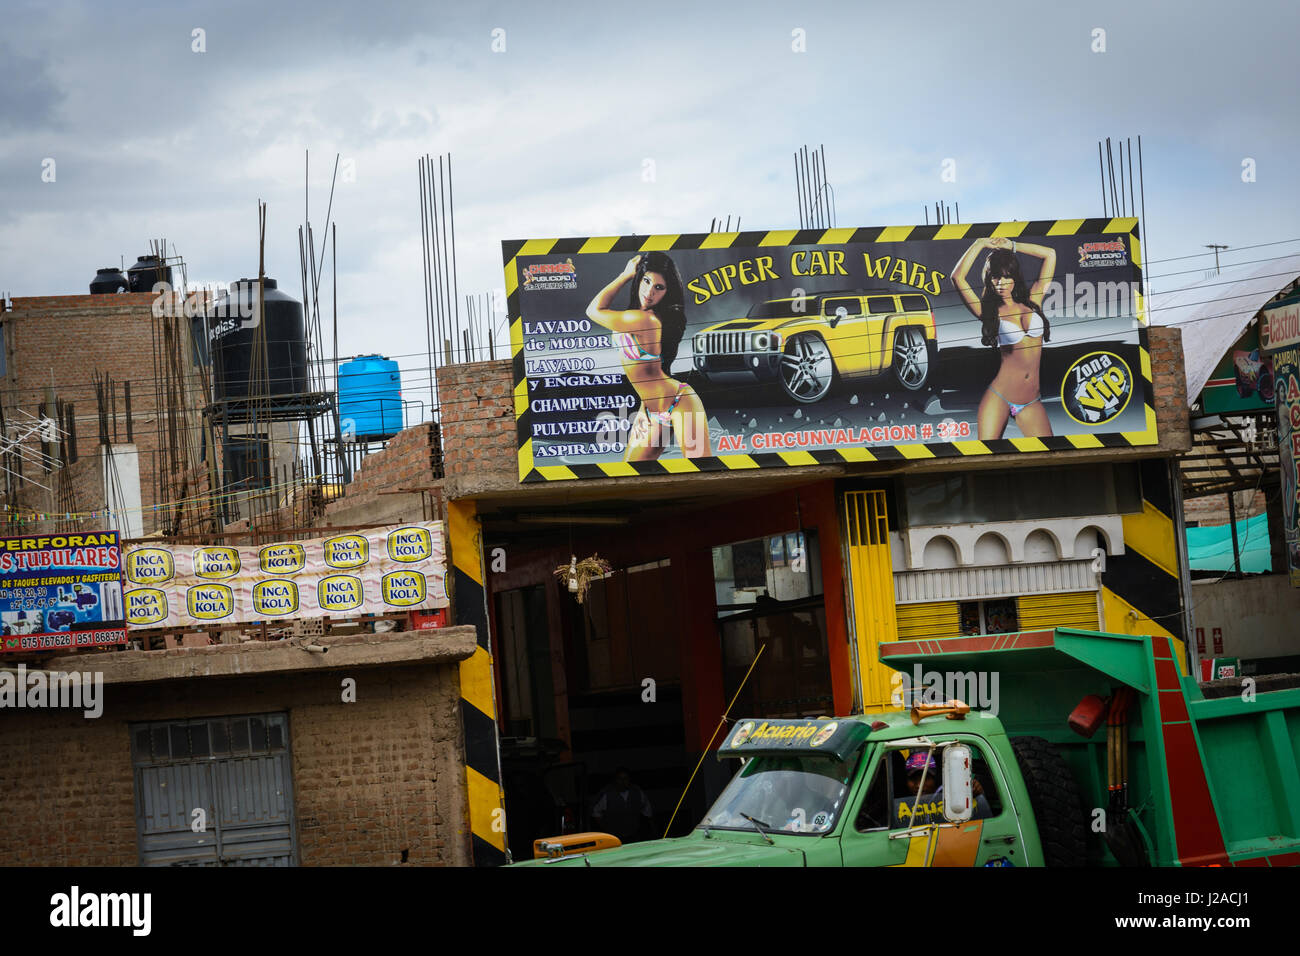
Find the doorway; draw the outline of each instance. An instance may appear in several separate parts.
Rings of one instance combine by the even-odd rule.
[[[297,860],[287,713],[272,713],[131,725],[140,865],[144,866],[294,866]]]

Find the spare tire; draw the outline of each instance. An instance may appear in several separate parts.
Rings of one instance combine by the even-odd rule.
[[[1079,867],[1085,865],[1087,856],[1085,819],[1077,785],[1057,747],[1043,737],[1011,737],[1010,742],[1022,773],[1037,826],[1045,864],[1049,867]]]

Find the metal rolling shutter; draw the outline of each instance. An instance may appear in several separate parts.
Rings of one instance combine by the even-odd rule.
[[[959,635],[958,624],[958,602],[934,602],[903,605],[897,605],[895,609],[898,639],[904,641],[909,640],[954,637]]]
[[[1021,596],[1018,600],[1019,628],[1025,631],[1046,629],[1059,626],[1078,627],[1093,630],[1099,629],[1097,605],[1097,593],[1092,591]]]
[[[293,866],[297,860],[287,715],[280,713],[137,724],[131,726],[140,862],[145,866]],[[203,810],[204,826],[196,832],[192,827],[196,810]]]

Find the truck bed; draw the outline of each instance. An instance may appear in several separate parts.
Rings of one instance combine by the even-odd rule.
[[[1137,692],[1129,719],[1129,800],[1153,865],[1300,865],[1300,688],[1263,689],[1266,683],[1256,682],[1253,696],[1244,694],[1241,680],[1232,696],[1207,697],[1193,679],[1181,676],[1168,638],[1114,634],[1059,628],[1045,631],[884,644],[880,651],[882,662],[909,675],[930,672],[961,676],[952,683],[959,688],[983,674],[986,687],[997,677],[996,711],[1010,736],[1040,736],[1058,745],[1076,780],[1088,822],[1090,864],[1115,864],[1104,837],[1091,827],[1097,812],[1108,810],[1106,731],[1103,726],[1089,739],[1075,733],[1066,722],[1071,711],[1088,693],[1108,697],[1122,684]]]

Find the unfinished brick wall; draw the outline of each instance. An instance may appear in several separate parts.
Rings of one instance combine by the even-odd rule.
[[[297,836],[302,865],[389,865],[401,862],[403,849],[411,865],[469,865],[471,861],[466,823],[465,778],[457,664],[443,663],[347,669],[250,677],[191,679],[136,685],[104,685],[104,716],[86,720],[79,711],[8,710],[0,724],[0,799],[7,810],[0,818],[0,865],[132,866],[138,863],[135,793],[129,726],[133,722],[287,711]],[[341,678],[356,679],[356,703],[341,701]],[[207,652],[179,648],[150,654],[176,657]]]
[[[1154,408],[1160,440],[1159,448],[1167,452],[1177,454],[1185,453],[1191,449],[1185,370],[1181,342],[1182,328],[1152,326],[1148,331],[1148,341],[1152,372]]]
[[[1195,522],[1200,526],[1228,524],[1230,520],[1228,502],[1226,493],[1202,497],[1185,499],[1184,515],[1189,525]],[[1260,514],[1266,510],[1267,493],[1263,489],[1234,492],[1237,521],[1242,521]]]
[[[460,488],[470,484],[481,487],[490,484],[506,487],[518,484],[518,467],[511,362],[502,360],[443,367],[438,373],[438,396],[441,412],[446,475],[450,497],[458,497]]]
[[[412,520],[423,518],[420,493],[394,494],[402,490],[423,489],[441,483],[442,449],[437,430],[431,422],[406,428],[390,440],[382,451],[367,456],[344,491],[344,496],[326,505],[324,523],[340,524]]]
[[[78,295],[13,298],[14,310],[4,314],[6,369],[0,400],[9,425],[36,414],[38,405],[46,399],[45,389],[53,384],[57,400],[73,404],[76,449],[84,466],[73,473],[74,510],[82,512],[101,510],[105,502],[99,462],[100,423],[94,379],[97,374],[110,376],[116,384],[116,423],[109,417],[108,440],[119,445],[128,441],[123,383],[131,383],[131,439],[139,451],[140,482],[145,534],[160,526],[150,507],[175,493],[159,486],[159,470],[167,468],[162,449],[168,439],[168,422],[159,414],[154,353],[160,322],[153,314],[156,297],[152,292],[111,295]],[[190,423],[198,423],[203,401],[189,351],[183,355],[181,395],[189,407]],[[15,502],[24,512],[53,513],[63,510],[47,491],[25,481]],[[47,476],[24,465],[25,476],[53,487]],[[22,531],[55,531],[55,522],[24,525]],[[82,531],[103,525],[92,520],[78,523]],[[189,320],[180,315],[169,320],[175,328]],[[177,303],[176,313],[183,313],[185,308]]]

